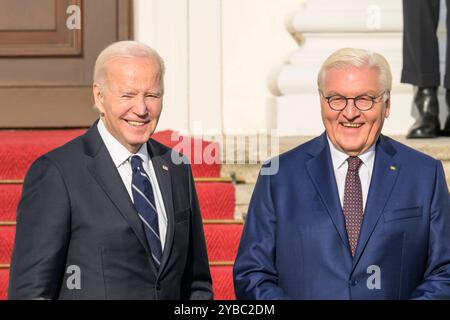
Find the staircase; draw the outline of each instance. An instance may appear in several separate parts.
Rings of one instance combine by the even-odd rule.
[[[202,216],[213,284],[214,298],[221,300],[235,299],[232,278],[232,269],[243,227],[243,219],[235,219],[235,187],[236,179],[229,178],[229,174],[221,175],[221,165],[216,163],[206,165],[203,160],[200,164],[193,163],[192,168]],[[36,158],[46,152],[63,144],[86,131],[84,130],[42,130],[38,131],[28,130],[1,130],[0,135],[0,188],[0,299],[7,299],[9,265],[14,241],[16,213],[18,202],[20,198],[24,176],[30,165]],[[218,145],[212,142],[200,141],[183,137],[173,140],[172,131],[162,131],[154,134],[153,138],[164,144],[177,149],[184,138],[194,151],[194,145],[201,146],[202,150],[206,148],[219,150]],[[193,159],[190,154],[185,154],[188,158]],[[239,178],[237,182],[243,182]]]

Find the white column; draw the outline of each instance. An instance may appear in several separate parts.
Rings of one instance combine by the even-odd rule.
[[[157,130],[169,129],[178,130],[187,130],[189,126],[188,74],[188,0],[135,0],[135,40],[142,41],[158,51],[165,61],[166,66],[165,87],[165,92],[163,104],[163,110]]]
[[[384,55],[390,63],[393,75],[393,86],[391,102],[391,116],[385,123],[383,132],[389,134],[405,134],[414,119],[411,115],[411,105],[413,89],[411,85],[399,83],[402,64],[402,36],[403,22],[401,0],[361,0],[357,1],[345,0],[336,1],[314,0],[306,0],[300,10],[295,13],[287,28],[300,43],[300,47],[290,56],[287,62],[281,69],[276,80],[277,87],[274,93],[281,93],[277,100],[277,127],[283,135],[316,135],[323,131],[323,126],[321,121],[319,100],[317,92],[316,77],[321,65],[328,55],[340,47],[356,47],[375,51]]]
[[[202,130],[214,129],[222,131],[222,93],[221,0],[135,0],[135,39],[148,44],[160,52],[166,63],[164,108],[157,130],[167,129],[180,130],[191,132],[197,127],[201,126]]]
[[[223,83],[224,127],[226,132],[230,134],[238,134],[270,129],[274,127],[275,98],[269,90],[268,85],[271,73],[275,73],[283,62],[289,52],[296,50],[297,45],[285,28],[285,20],[288,14],[298,9],[301,5],[302,0],[222,0],[223,25]]]
[[[221,4],[222,0],[189,0],[188,17],[188,87],[189,109],[190,130],[195,132],[198,126],[201,125],[202,130],[222,132],[222,55]]]

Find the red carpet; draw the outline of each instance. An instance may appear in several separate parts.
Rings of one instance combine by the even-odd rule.
[[[180,136],[178,133],[170,130],[166,130],[155,133],[152,138],[161,143],[172,148],[186,156],[190,161],[194,177],[220,177],[220,147],[218,143],[196,139],[189,137]]]
[[[235,187],[230,183],[196,182],[196,189],[199,200],[201,212],[203,219],[233,219],[234,215],[235,197]]]
[[[0,166],[0,180],[12,180],[23,179],[26,172],[33,161],[41,155],[57,147],[82,134],[86,130],[44,130],[40,131],[28,130],[2,130],[0,133],[0,158],[2,162]]]
[[[12,180],[23,179],[26,172],[33,161],[41,155],[55,148],[60,146],[85,132],[84,130],[0,130],[0,158],[3,162],[0,166],[0,180]],[[220,177],[220,162],[208,164],[211,160],[209,155],[218,155],[219,146],[218,143],[202,141],[190,138],[180,137],[172,131],[167,130],[155,133],[152,138],[179,151],[182,151],[185,156],[191,160],[193,173],[195,177]],[[177,140],[172,141],[172,135]],[[205,156],[204,161],[202,156]]]
[[[214,297],[215,300],[234,300],[235,298],[233,282],[232,270],[232,266],[211,266],[210,269],[213,283]]]
[[[234,186],[230,183],[222,183],[196,182],[196,187],[203,219],[233,219],[235,198],[235,193]],[[0,184],[0,221],[16,221],[16,211],[18,203],[20,199],[22,185],[16,184]]]
[[[31,163],[42,154],[61,145],[81,134],[86,130],[0,130],[0,181],[11,180],[22,180]],[[234,299],[234,292],[232,280],[232,266],[230,265],[234,260],[242,231],[242,224],[209,223],[204,225],[209,259],[213,264],[211,268],[215,299]],[[153,134],[154,139],[185,154],[191,160],[194,177],[220,177],[219,147],[217,143],[181,137],[171,131],[164,131]],[[235,188],[231,183],[215,182],[196,182],[196,188],[202,215],[204,220],[232,220],[234,215],[235,197]],[[9,270],[5,267],[10,261],[14,238],[15,226],[3,225],[0,228],[0,299],[6,299],[8,276]],[[17,207],[22,187],[20,184],[0,184],[0,222],[8,222],[15,221]]]
[[[22,185],[4,185],[0,184],[0,221],[16,221],[16,211],[22,188]]]
[[[0,300],[4,300],[7,299],[8,277],[9,279],[9,269],[1,269],[0,267]]]
[[[204,229],[208,252],[208,257],[210,261],[234,261],[236,256],[238,247],[242,232],[242,224],[204,224]]]
[[[0,226],[0,264],[9,264],[10,262],[13,245],[14,244],[15,226]]]

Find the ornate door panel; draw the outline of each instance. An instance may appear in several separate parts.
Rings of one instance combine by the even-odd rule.
[[[132,38],[132,0],[19,0],[0,0],[0,128],[79,127],[88,127],[97,116],[93,108],[92,86],[92,73],[96,57],[103,48],[114,41]]]

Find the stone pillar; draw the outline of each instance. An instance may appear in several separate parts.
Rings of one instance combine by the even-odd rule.
[[[413,89],[411,85],[400,83],[400,78],[402,63],[402,32],[403,28],[402,5],[402,0],[342,0],[338,1],[318,0],[305,0],[301,9],[294,14],[287,24],[287,29],[297,41],[299,45],[298,49],[290,55],[287,61],[281,68],[276,78],[276,88],[272,91],[278,95],[276,105],[276,125],[281,135],[317,135],[323,131],[320,115],[319,97],[317,90],[316,77],[322,63],[331,52],[342,47],[355,47],[376,51],[384,55],[390,63],[393,76],[393,85],[391,99],[391,117],[386,120],[383,132],[387,134],[405,134],[414,119],[411,114],[411,104],[413,96]]]

